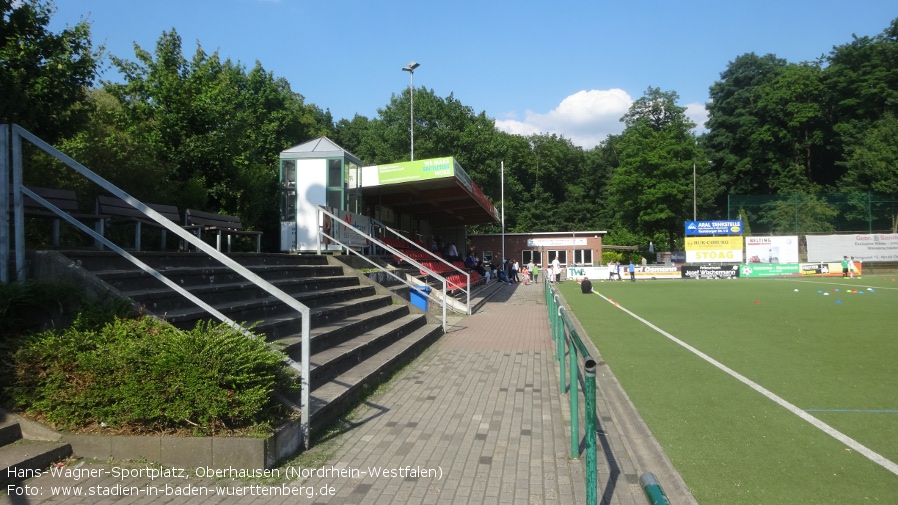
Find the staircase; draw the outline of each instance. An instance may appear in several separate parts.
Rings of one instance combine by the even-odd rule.
[[[69,444],[56,441],[37,440],[30,437],[25,439],[20,423],[12,416],[0,409],[0,473],[0,488],[5,492],[8,486],[39,475],[55,462],[65,459],[73,453]]]
[[[443,334],[442,325],[431,316],[409,306],[406,302],[329,256],[273,254],[233,254],[231,258],[311,308],[310,363],[310,429],[315,430],[331,422],[362,393],[363,386],[377,382],[383,375],[401,366]],[[209,257],[194,253],[147,252],[134,255],[237,323],[255,323],[253,331],[266,336],[267,341],[298,363],[301,359],[301,316],[264,291]],[[65,258],[55,259],[70,273],[74,268],[97,293],[110,290],[132,301],[143,310],[181,328],[193,328],[199,321],[211,319],[203,310],[114,252],[62,252]],[[299,393],[289,401],[299,404]]]

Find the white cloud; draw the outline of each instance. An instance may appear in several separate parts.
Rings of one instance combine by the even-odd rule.
[[[524,135],[546,133],[562,135],[577,145],[590,149],[604,141],[609,134],[617,134],[624,130],[620,119],[628,110],[633,101],[629,94],[623,90],[617,88],[609,90],[583,90],[567,97],[554,109],[544,114],[527,110],[523,120],[496,120],[496,128],[511,134]]]
[[[691,103],[686,105],[685,115],[697,125],[694,131],[697,133],[702,133],[706,131],[705,123],[708,119],[708,112],[704,104],[698,103]]]
[[[626,91],[616,88],[608,90],[598,90],[580,91],[563,99],[556,108],[544,114],[526,110],[523,120],[515,119],[512,113],[509,119],[497,119],[495,122],[497,129],[512,134],[525,136],[545,133],[562,135],[573,143],[587,149],[592,149],[606,139],[608,135],[621,133],[625,126],[620,120],[628,111],[633,102],[632,98]],[[708,114],[704,105],[699,103],[686,104],[686,114],[697,126],[694,132],[699,133],[706,131],[704,124],[707,120]]]

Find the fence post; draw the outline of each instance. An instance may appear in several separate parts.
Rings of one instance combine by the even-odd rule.
[[[649,472],[645,472],[640,477],[640,484],[645,494],[649,501],[650,505],[670,505],[670,503],[660,484],[653,473]]]
[[[568,345],[569,351],[570,372],[569,377],[570,384],[568,390],[570,404],[571,422],[571,457],[576,459],[579,455],[579,406],[578,402],[579,390],[577,351],[573,341],[570,341]]]
[[[556,342],[557,356],[560,368],[560,381],[559,385],[560,393],[564,395],[567,378],[566,375],[565,351],[566,341],[564,323],[560,314],[561,308],[559,304],[555,312],[555,325],[557,338]]]
[[[9,127],[5,124],[0,124],[0,283],[7,283],[9,270],[10,241],[9,212],[11,205],[10,198],[9,175],[10,160],[9,157]]]
[[[586,473],[587,483],[587,504],[593,505],[597,503],[597,464],[596,395],[596,361],[590,357],[585,362],[585,383],[584,387],[585,405],[585,416],[586,420],[585,431]]]

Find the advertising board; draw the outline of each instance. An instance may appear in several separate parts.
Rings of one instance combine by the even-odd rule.
[[[745,254],[747,263],[799,263],[799,243],[798,236],[763,236],[759,237],[751,236],[745,238]]]
[[[740,269],[740,265],[736,264],[729,264],[725,265],[688,265],[681,267],[681,277],[685,279],[689,278],[696,279],[730,279],[739,277]]]
[[[717,221],[686,221],[685,226],[685,232],[686,236],[700,236],[723,235],[742,235],[743,226],[741,220],[721,220]]]
[[[898,234],[850,234],[846,235],[806,235],[808,262],[823,262],[840,260],[844,256],[854,257],[855,261],[898,261]]]
[[[741,263],[743,260],[743,237],[739,236],[725,236],[721,237],[686,237],[685,241],[686,251],[686,263],[692,263],[720,262],[723,263]]]

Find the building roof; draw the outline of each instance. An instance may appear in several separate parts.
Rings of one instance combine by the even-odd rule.
[[[327,137],[320,137],[292,147],[285,150],[280,153],[280,158],[295,159],[316,159],[344,157],[360,166],[363,164],[358,158],[341,147]]]

